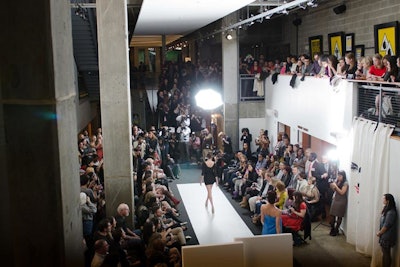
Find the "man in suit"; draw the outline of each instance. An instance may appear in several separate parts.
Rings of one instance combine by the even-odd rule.
[[[327,177],[325,177],[324,172],[324,165],[317,161],[317,155],[315,152],[311,152],[309,158],[310,163],[309,166],[309,173],[308,177],[315,177],[316,179],[316,185],[320,193],[320,198],[322,218],[326,219],[326,211],[325,206],[330,202],[327,198],[327,192],[329,188],[329,185]]]

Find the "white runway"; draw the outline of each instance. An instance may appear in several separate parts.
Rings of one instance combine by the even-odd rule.
[[[249,237],[254,236],[219,188],[214,185],[213,190],[213,196],[215,211],[214,215],[211,212],[211,206],[205,207],[205,202],[207,195],[207,191],[205,185],[200,186],[199,183],[192,183],[190,184],[178,184],[177,186],[182,199],[191,222],[194,231],[201,245],[217,244],[229,242],[233,242],[234,238],[241,237]]]

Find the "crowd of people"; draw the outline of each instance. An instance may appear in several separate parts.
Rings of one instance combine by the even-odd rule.
[[[122,202],[114,214],[106,214],[106,203],[104,178],[102,144],[103,140],[100,128],[89,138],[87,130],[80,134],[78,140],[79,157],[81,166],[80,173],[81,191],[80,195],[83,224],[83,235],[86,246],[86,266],[152,266],[162,262],[174,267],[181,266],[180,249],[192,238],[184,233],[187,229],[186,222],[180,220],[178,208],[180,201],[174,197],[168,183],[173,179],[179,179],[180,171],[179,166],[169,154],[164,155],[165,149],[162,149],[162,132],[157,132],[153,125],[147,132],[143,131],[136,124],[132,128],[134,193],[135,203],[133,218],[135,218],[135,229],[129,228],[126,219],[130,214],[130,207]]]
[[[223,164],[220,173],[220,182],[226,190],[232,193],[232,198],[240,202],[241,207],[248,209],[254,223],[263,225],[262,234],[270,234],[284,232],[296,233],[304,228],[303,222],[306,216],[310,222],[325,219],[328,215],[331,227],[330,236],[338,236],[342,218],[346,215],[348,184],[346,178],[346,172],[337,170],[337,164],[324,156],[318,161],[316,152],[312,152],[310,148],[304,149],[297,144],[291,144],[288,136],[283,133],[279,134],[278,141],[274,146],[271,152],[269,150],[270,144],[267,131],[261,130],[255,141],[258,149],[253,152],[248,150],[252,137],[246,127],[242,131],[242,150],[235,153],[233,158],[229,163]],[[294,238],[294,242],[298,244],[301,240]]]
[[[202,166],[202,178],[207,188],[206,208],[209,203],[214,214],[211,186],[216,183],[223,186],[242,207],[248,209],[253,222],[262,226],[262,234],[289,232],[294,234],[294,242],[298,243],[295,233],[304,228],[304,222],[308,217],[310,221],[323,220],[329,213],[331,228],[330,235],[337,236],[346,210],[348,186],[345,172],[337,169],[336,164],[323,155],[319,163],[316,153],[297,144],[291,144],[288,135],[279,133],[277,143],[272,146],[267,131],[261,130],[255,139],[247,128],[242,128],[241,150],[233,152],[231,139],[224,131],[218,134],[222,148],[218,150],[215,129],[202,116],[200,110],[193,108],[193,94],[201,84],[209,82],[220,83],[221,71],[219,64],[201,64],[197,67],[190,63],[180,65],[168,64],[161,75],[158,97],[159,126],[151,126],[147,132],[136,125],[132,125],[133,168],[135,205],[134,209],[135,229],[129,228],[126,219],[130,214],[130,207],[122,202],[114,214],[105,214],[106,203],[103,166],[103,140],[101,127],[91,136],[84,130],[78,137],[81,191],[80,195],[87,266],[154,266],[159,263],[176,267],[181,266],[180,248],[192,237],[185,235],[186,222],[180,220],[178,207],[180,202],[169,188],[169,181],[180,178],[180,163],[191,162]],[[316,55],[313,62],[306,54],[298,58],[290,56],[286,62],[257,60],[247,57],[241,64],[241,71],[251,74],[266,72],[261,78],[273,74],[300,74],[303,79],[308,75],[331,78],[338,76],[350,79],[360,79],[398,82],[399,78],[398,72],[399,58],[378,56],[360,58],[357,64],[353,54],[349,52],[342,62],[336,62],[334,57]],[[253,141],[257,147],[256,151],[251,151]]]
[[[268,60],[261,54],[257,60],[250,54],[240,60],[239,71],[241,75],[249,76],[254,76],[254,81],[245,80],[242,84],[242,96],[252,96],[264,97],[264,81],[270,74],[273,84],[277,81],[279,75],[293,75],[289,85],[295,88],[296,80],[304,81],[307,76],[311,76],[321,78],[329,78],[331,85],[335,86],[343,79],[352,79],[364,81],[393,82],[400,82],[400,57],[389,55],[383,56],[378,53],[372,56],[363,56],[356,58],[354,53],[350,52],[340,59],[335,56],[317,53],[312,57],[306,54],[298,56],[290,55],[284,60],[277,59],[273,60]],[[377,116],[379,113],[379,97],[375,101],[375,107],[372,113]]]

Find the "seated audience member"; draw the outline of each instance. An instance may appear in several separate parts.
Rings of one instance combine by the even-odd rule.
[[[256,211],[256,206],[258,202],[259,204],[258,213],[259,215],[259,209],[262,203],[260,202],[266,199],[267,193],[269,191],[274,190],[273,180],[272,182],[273,173],[265,171],[264,172],[262,185],[261,187],[258,194],[256,196],[250,197],[248,201],[250,211],[253,215]]]
[[[294,192],[294,199],[293,206],[289,208],[289,213],[287,214],[282,214],[282,218],[283,232],[287,232],[292,233],[296,232],[302,229],[302,224],[307,211],[307,207],[300,192]],[[296,240],[294,240],[295,242],[296,244]]]
[[[167,154],[166,165],[165,170],[166,168],[165,172],[167,176],[172,178],[173,179],[179,179],[181,174],[180,164],[175,163],[175,161],[171,156],[170,154]],[[200,154],[200,149],[199,152]],[[200,155],[199,158],[200,160]]]
[[[241,207],[246,208],[247,208],[248,204],[248,200],[250,195],[252,196],[257,194],[257,188],[259,188],[258,181],[258,174],[255,169],[253,163],[249,163],[247,169],[247,170],[240,184],[238,185],[240,186],[239,191],[239,196],[242,196],[242,200],[240,203]],[[245,195],[249,194],[249,196]]]
[[[117,227],[121,227],[124,231],[126,233],[126,237],[125,238],[127,242],[129,247],[140,245],[142,241],[140,236],[142,231],[138,230],[131,230],[127,225],[126,221],[126,217],[128,217],[130,213],[130,210],[128,205],[124,203],[122,203],[118,206],[117,210],[117,214],[115,217],[117,223]]]
[[[302,193],[304,196],[305,202],[306,202],[309,208],[310,212],[311,221],[313,221],[317,220],[317,216],[321,213],[320,197],[320,193],[316,185],[316,178],[311,176],[308,180],[308,184],[305,189],[306,190]]]
[[[295,191],[298,191],[302,193],[302,194],[305,193],[306,189],[307,189],[308,181],[306,179],[306,174],[304,172],[300,172],[296,177],[297,179],[296,188],[295,186]]]
[[[248,143],[243,143],[243,147],[242,151],[243,155],[245,155],[247,159],[251,159],[252,155],[251,157],[251,151]]]
[[[285,203],[288,197],[288,193],[285,187],[285,185],[282,181],[278,181],[276,185],[277,201],[275,202],[275,206],[282,210]]]
[[[386,71],[386,67],[383,64],[381,55],[377,53],[373,57],[373,64],[370,68],[369,72],[367,76],[367,80],[376,81],[383,81],[383,77]]]
[[[290,166],[286,165],[285,166],[283,170],[283,174],[281,178],[281,180],[284,184],[286,188],[287,187],[291,181],[292,175],[292,168]]]
[[[267,203],[262,205],[261,208],[261,223],[263,226],[261,235],[277,234],[281,233],[282,229],[282,223],[281,219],[282,211],[279,209],[274,205],[276,198],[276,192],[270,190],[267,194]]]
[[[103,264],[108,253],[109,249],[109,245],[106,240],[102,239],[98,239],[94,244],[95,254],[91,262],[91,267],[99,267],[104,266]]]
[[[186,242],[191,239],[191,236],[185,236],[184,233],[182,226],[183,223],[179,223],[171,219],[166,218],[165,214],[166,213],[162,211],[162,209],[156,206],[155,206],[152,211],[152,216],[148,218],[152,218],[151,217],[158,219],[159,223],[160,224],[158,229],[160,230],[164,230],[168,233],[170,233],[174,236],[175,240],[179,241],[179,244],[182,246],[186,245]]]

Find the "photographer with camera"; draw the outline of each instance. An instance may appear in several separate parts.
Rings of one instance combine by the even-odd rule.
[[[251,135],[248,128],[242,128],[241,133],[242,131],[242,137],[241,135],[240,141],[242,141],[244,145],[244,143],[247,143],[248,145],[248,147],[250,151],[250,155],[251,153],[251,147],[252,137],[252,133]]]
[[[206,159],[207,154],[211,153],[212,155],[212,145],[213,139],[212,135],[208,130],[207,128],[206,128],[201,131],[202,135],[202,153],[203,159]]]
[[[222,141],[223,147],[223,152],[224,152],[222,156],[223,159],[226,164],[229,164],[230,160],[233,159],[233,155],[232,142],[231,138],[224,133],[226,132],[220,132],[218,135],[218,137],[220,137]]]

